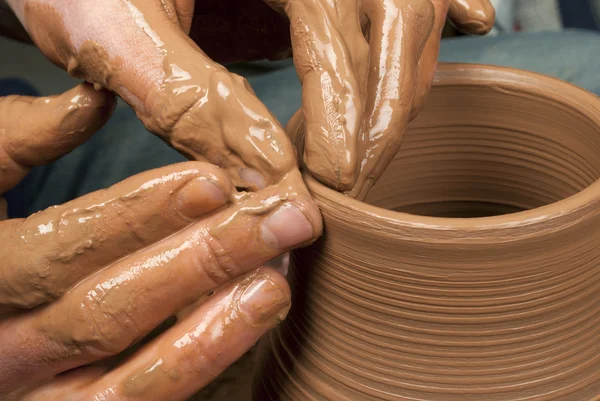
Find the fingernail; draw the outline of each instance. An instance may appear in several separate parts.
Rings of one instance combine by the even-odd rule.
[[[256,189],[263,189],[266,187],[266,183],[265,179],[261,173],[254,169],[246,168],[240,170],[240,177],[243,181],[252,185],[256,187]]]
[[[311,239],[313,235],[313,229],[312,225],[304,214],[297,207],[292,204],[285,204],[278,209],[264,220],[261,227],[261,233],[263,241],[272,248],[281,250],[290,248],[294,246],[299,245]]]
[[[253,322],[261,324],[267,322],[276,316],[279,320],[283,320],[289,311],[290,299],[275,282],[268,278],[262,277],[258,277],[245,289],[240,298],[238,306],[240,311],[249,319]]]
[[[201,177],[193,180],[187,183],[180,189],[176,195],[176,202],[178,210],[185,218],[192,219],[202,216],[223,206],[227,201],[224,191],[216,184],[207,178]]]

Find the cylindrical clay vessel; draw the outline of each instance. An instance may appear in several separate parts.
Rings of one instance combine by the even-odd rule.
[[[254,379],[254,401],[424,400],[429,401],[560,400],[583,401],[600,399],[600,170],[600,98],[569,84],[539,75],[509,69],[470,65],[441,65],[428,104],[407,132],[399,153],[364,203],[350,199],[307,177],[307,183],[323,213],[326,233],[314,246],[293,253],[290,277],[294,296],[292,310],[287,320],[261,344],[262,356]]]

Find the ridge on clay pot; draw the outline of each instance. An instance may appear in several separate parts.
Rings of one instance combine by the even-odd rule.
[[[294,296],[293,307],[286,321],[263,341],[253,389],[255,401],[421,400],[425,401],[568,400],[584,401],[600,399],[600,164],[600,98],[570,84],[535,74],[497,67],[468,65],[441,65],[427,105],[408,130],[399,153],[363,203],[333,191],[307,176],[306,181],[324,215],[325,235],[312,247],[294,252],[289,276]]]

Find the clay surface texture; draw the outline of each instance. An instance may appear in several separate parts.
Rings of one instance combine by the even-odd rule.
[[[325,234],[314,246],[293,253],[290,277],[294,297],[289,318],[261,344],[263,355],[255,376],[254,401],[404,400],[437,401],[596,400],[600,394],[600,269],[600,157],[600,99],[567,83],[529,73],[487,66],[445,65],[438,70],[431,94],[422,113],[411,123],[398,153],[364,203],[337,193],[308,176],[304,177],[324,216]]]

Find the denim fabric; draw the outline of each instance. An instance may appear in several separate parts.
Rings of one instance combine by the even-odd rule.
[[[502,36],[477,38],[469,37],[461,37],[444,41],[440,53],[440,60],[448,62],[465,62],[498,65],[528,70],[555,77],[575,84],[600,95],[600,33],[585,31],[568,30],[563,32],[525,33]]]
[[[110,186],[129,176],[150,169],[182,161],[183,157],[146,131],[130,108],[119,108],[106,126],[87,143],[54,163],[34,169],[26,181],[8,194],[11,217],[21,217],[56,204],[60,204],[89,192]],[[569,81],[600,95],[600,35],[595,33],[571,31],[562,33],[522,34],[484,38],[467,37],[443,41],[440,56],[440,61],[465,62],[504,65],[538,72]],[[286,122],[301,105],[301,87],[291,61],[276,62],[265,62],[228,66],[231,70],[248,78],[258,96],[281,122]],[[3,91],[27,92],[23,87],[17,88],[4,84]],[[56,88],[57,93],[68,88]]]

